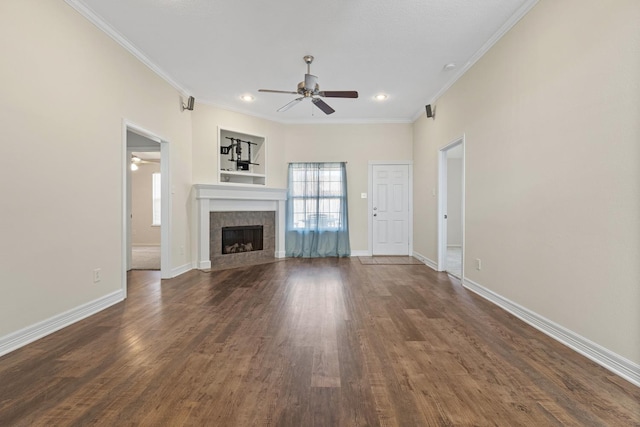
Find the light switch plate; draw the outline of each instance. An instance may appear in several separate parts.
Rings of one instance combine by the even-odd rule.
[[[367,193],[361,193],[361,199],[367,199]]]

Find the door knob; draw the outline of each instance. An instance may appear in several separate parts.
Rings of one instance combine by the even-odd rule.
[[[374,207],[373,210],[377,210],[377,207]]]
[[[377,215],[378,214],[374,213],[373,216],[376,217]]]

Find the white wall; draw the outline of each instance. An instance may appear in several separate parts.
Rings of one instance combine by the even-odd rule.
[[[0,50],[3,60],[0,70],[0,134],[0,192],[3,198],[0,219],[0,338],[122,289],[123,254],[122,229],[124,159],[123,118],[160,135],[170,143],[171,156],[173,268],[190,261],[187,213],[191,180],[191,122],[189,113],[179,111],[179,93],[111,39],[62,1],[4,0],[0,7]],[[94,268],[101,268],[101,282],[93,283]],[[180,254],[179,246],[187,248],[186,253]]]
[[[160,231],[160,227],[152,225],[153,219],[152,178],[153,173],[160,173],[160,164],[156,163],[141,163],[136,171],[131,171],[132,211],[131,227],[132,239],[132,244],[137,246],[160,245],[161,241]]]
[[[414,222],[416,251],[437,260],[436,199],[428,190],[436,186],[437,150],[461,135],[466,135],[466,246],[465,271],[467,278],[516,303],[633,362],[640,362],[640,161],[640,2],[634,0],[603,2],[598,0],[570,1],[542,0],[447,92],[437,102],[437,119],[419,118],[414,125],[414,143],[416,216],[425,221]],[[482,259],[483,269],[478,272],[470,260]]]

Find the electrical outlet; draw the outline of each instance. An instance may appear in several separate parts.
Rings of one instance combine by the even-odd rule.
[[[476,270],[480,271],[482,267],[482,263],[481,259],[476,259]]]
[[[96,283],[100,282],[101,280],[101,269],[99,268],[93,270],[93,282]]]

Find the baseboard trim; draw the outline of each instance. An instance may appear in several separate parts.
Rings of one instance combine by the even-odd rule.
[[[419,253],[414,251],[413,253],[413,257],[414,257],[432,269],[438,272],[437,263],[430,259]]]
[[[464,287],[491,302],[547,335],[586,357],[605,368],[635,385],[640,387],[640,366],[629,360],[601,346],[550,320],[545,318],[534,312],[513,302],[467,278],[462,281]]]
[[[274,257],[279,259],[281,258],[285,258],[286,256],[286,252],[284,251],[277,251],[274,253]]]
[[[5,336],[0,337],[0,356],[4,355],[46,336],[97,313],[107,308],[124,300],[124,295],[122,290],[118,290],[95,300],[69,310]]]
[[[173,268],[171,271],[171,278],[174,278],[189,271],[193,269],[194,267],[192,263],[188,263],[181,266]]]
[[[202,270],[210,270],[211,268],[211,261],[209,260],[207,261],[201,261],[196,264],[198,264],[197,269]]]
[[[367,250],[355,250],[351,251],[351,256],[354,257],[361,256],[365,257],[366,256],[371,256],[371,253]]]

